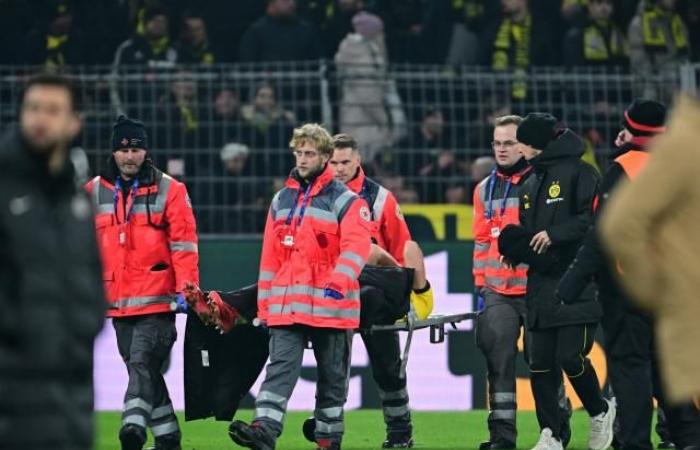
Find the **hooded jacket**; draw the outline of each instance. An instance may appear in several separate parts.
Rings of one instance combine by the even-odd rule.
[[[580,159],[584,152],[584,144],[580,137],[567,128],[559,133],[557,137],[549,143],[542,153],[531,161],[535,174],[528,178],[520,192],[521,198],[520,220],[522,225],[529,231],[535,233],[546,230],[553,244],[548,250],[560,262],[545,273],[538,273],[545,276],[560,277],[573,259],[579,246],[591,223],[598,192],[599,178],[594,168]]]

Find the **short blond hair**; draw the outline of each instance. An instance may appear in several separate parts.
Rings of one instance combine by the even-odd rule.
[[[512,125],[518,126],[522,123],[523,119],[521,116],[515,115],[504,115],[506,116],[501,116],[494,119],[494,127],[499,127],[503,126]]]
[[[289,146],[292,150],[296,150],[304,144],[309,144],[316,148],[320,155],[332,156],[333,150],[333,139],[328,131],[318,124],[314,123],[307,123],[300,127],[294,129],[292,138],[290,141]]]

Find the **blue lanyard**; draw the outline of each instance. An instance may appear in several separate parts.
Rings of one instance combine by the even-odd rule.
[[[313,183],[312,181],[303,191],[304,196],[303,197],[300,212],[297,221],[296,226],[300,226],[304,216],[306,208],[308,204],[309,196]],[[287,225],[291,225],[294,214],[300,197],[302,193],[302,189],[298,189],[296,197],[294,203],[291,209],[285,222]]]
[[[138,179],[135,179],[132,185],[131,192],[132,203],[129,209],[126,214],[125,223],[128,223],[135,204],[136,196],[138,188]],[[119,193],[122,189],[121,177],[117,176],[115,183],[114,194],[114,206],[115,214],[118,219],[118,210],[117,212],[119,197]],[[129,198],[124,198],[125,205]]]
[[[490,221],[493,217],[493,194],[494,194],[497,176],[497,172],[495,168],[491,171],[489,187],[488,208],[485,214],[486,218]],[[499,216],[502,217],[505,212],[507,199],[512,185],[511,179],[508,178],[500,210]]]

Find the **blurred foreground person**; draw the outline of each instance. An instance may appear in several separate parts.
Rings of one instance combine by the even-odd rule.
[[[0,349],[0,446],[5,449],[66,449],[93,449],[93,342],[103,323],[105,304],[91,208],[88,198],[79,186],[78,168],[70,160],[69,146],[81,128],[75,91],[68,79],[53,75],[39,75],[29,80],[20,103],[20,126],[3,137],[0,146],[0,234],[4,243],[0,247]]]
[[[636,303],[652,314],[657,337],[662,379],[669,401],[679,403],[686,402],[688,406],[676,417],[667,417],[674,442],[680,449],[700,445],[700,415],[697,410],[697,396],[692,407],[689,400],[700,393],[700,361],[697,357],[697,347],[700,342],[700,330],[697,320],[700,315],[700,303],[697,299],[700,277],[700,241],[696,238],[693,223],[700,218],[700,188],[696,188],[694,169],[700,161],[697,145],[699,135],[697,125],[700,121],[700,104],[688,98],[681,98],[669,123],[668,132],[653,144],[653,150],[646,165],[631,182],[621,185],[611,198],[601,219],[601,239],[609,254],[616,259],[618,280]]]

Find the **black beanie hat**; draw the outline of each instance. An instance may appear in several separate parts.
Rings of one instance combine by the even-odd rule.
[[[148,136],[144,124],[140,121],[128,118],[124,115],[120,115],[113,128],[112,139],[112,150],[113,152],[123,148],[136,148],[148,150]]]
[[[666,107],[662,104],[653,100],[639,99],[635,99],[625,111],[622,124],[633,136],[651,136],[665,131]]]
[[[558,120],[552,114],[536,112],[527,115],[517,129],[517,140],[522,143],[539,150],[544,150],[547,146],[557,135],[557,126]]]

